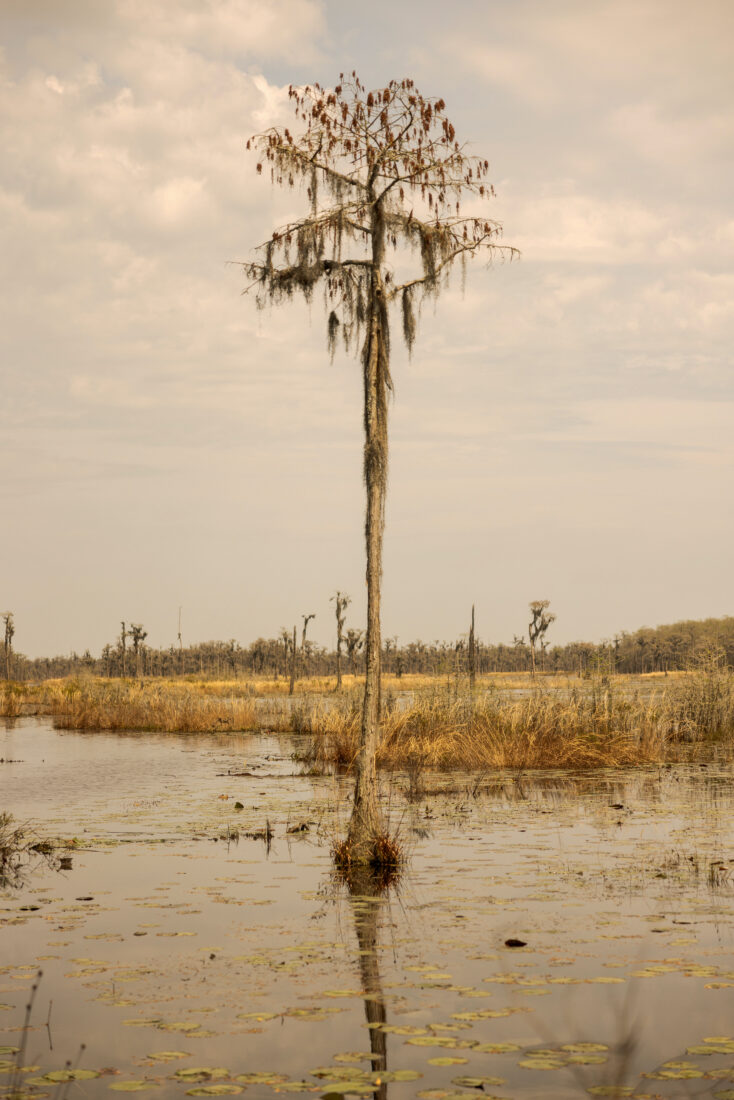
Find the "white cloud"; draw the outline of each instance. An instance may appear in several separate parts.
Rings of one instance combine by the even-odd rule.
[[[232,0],[160,0],[152,5],[146,0],[117,0],[121,24],[133,35],[138,28],[143,28],[145,37],[162,42],[175,42],[211,58],[230,59],[249,57],[290,57],[297,51],[302,56],[314,55],[314,38],[324,30],[323,4],[316,0]]]

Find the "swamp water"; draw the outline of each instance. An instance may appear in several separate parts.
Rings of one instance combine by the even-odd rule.
[[[436,792],[409,803],[399,776],[384,786],[392,817],[411,853],[400,887],[384,896],[351,895],[331,877],[330,844],[348,814],[349,779],[300,775],[291,737],[56,733],[46,721],[19,720],[0,729],[0,808],[37,825],[41,834],[77,839],[60,870],[38,857],[19,886],[0,891],[0,1096],[24,1040],[23,1094],[96,1100],[115,1091],[148,1091],[161,1097],[247,1093],[252,1100],[268,1100],[278,1093],[378,1096],[378,1100],[595,1096],[734,1097],[734,771],[724,764],[585,773],[430,777]],[[24,1009],[39,969],[43,971],[25,1033]],[[57,1083],[68,1059],[79,1079]],[[269,821],[272,841],[244,836],[264,830]]]

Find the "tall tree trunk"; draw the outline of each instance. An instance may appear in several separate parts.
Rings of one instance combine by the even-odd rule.
[[[290,672],[289,695],[293,695],[296,676],[296,663],[297,659],[296,636],[296,626],[294,625],[293,630],[291,648],[291,663]]]
[[[373,269],[370,299],[370,327],[363,354],[365,446],[364,451],[364,473],[366,488],[367,619],[364,698],[360,749],[357,757],[354,801],[348,836],[350,859],[357,863],[367,863],[374,859],[376,839],[385,831],[378,803],[375,757],[379,742],[380,724],[381,628],[380,611],[383,537],[388,454],[387,417],[387,391],[390,384],[384,294],[379,264],[381,253]],[[375,230],[383,231],[379,212],[373,219],[373,258],[380,247]]]
[[[475,638],[475,608],[472,604],[471,620],[471,624],[469,636],[468,657],[469,663],[469,670],[470,690],[474,690],[476,679],[476,661]]]

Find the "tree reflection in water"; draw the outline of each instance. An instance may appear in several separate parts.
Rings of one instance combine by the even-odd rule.
[[[372,1069],[378,1074],[387,1071],[387,1036],[382,1027],[386,1022],[386,1011],[378,958],[378,942],[379,920],[389,884],[385,880],[384,874],[375,874],[367,867],[351,870],[347,884],[357,940],[359,968],[372,1056]],[[387,1082],[382,1080],[374,1094],[379,1100],[387,1100]]]

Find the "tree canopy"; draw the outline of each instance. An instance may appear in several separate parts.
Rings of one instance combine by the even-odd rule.
[[[370,286],[375,262],[383,268],[383,310],[398,298],[402,307],[402,330],[407,347],[412,348],[416,333],[416,297],[437,294],[455,264],[481,252],[512,257],[518,250],[500,243],[502,228],[479,208],[495,193],[487,178],[489,161],[472,155],[457,140],[443,100],[424,97],[411,80],[391,81],[381,90],[367,92],[355,73],[329,90],[317,85],[289,89],[300,133],[271,128],[247,141],[260,155],[257,172],[269,168],[273,184],[290,187],[305,182],[310,205],[309,214],[274,231],[271,238],[259,247],[256,259],[243,265],[261,306],[301,293],[308,301],[321,279],[328,309],[328,335],[332,353],[341,335],[345,348],[358,347],[369,315]],[[417,269],[398,278],[391,261],[401,249],[418,258]],[[463,214],[462,203],[468,200],[471,210]],[[346,244],[353,246],[353,254],[345,255]]]

